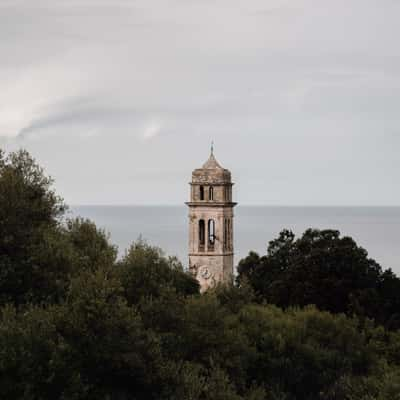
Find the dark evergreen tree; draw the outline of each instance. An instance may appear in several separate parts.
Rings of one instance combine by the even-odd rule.
[[[383,271],[379,264],[368,256],[367,250],[359,247],[351,237],[341,237],[339,232],[334,230],[308,230],[296,240],[293,233],[286,230],[281,232],[278,238],[270,242],[267,254],[261,257],[253,251],[238,264],[238,282],[245,280],[252,286],[260,301],[266,301],[281,307],[315,305],[320,309],[336,313],[356,314],[362,317],[372,318],[392,329],[399,328],[400,306],[400,280],[389,270]]]

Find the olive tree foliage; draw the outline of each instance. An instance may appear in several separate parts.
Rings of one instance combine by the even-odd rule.
[[[21,150],[6,156],[0,152],[0,299],[1,303],[10,302],[18,304],[36,300],[43,300],[48,296],[58,296],[59,289],[56,282],[64,276],[63,265],[46,272],[48,265],[44,266],[49,252],[53,253],[53,247],[59,244],[59,235],[58,228],[61,218],[64,214],[66,207],[61,198],[57,196],[52,188],[53,181],[26,151]],[[57,254],[57,258],[63,258],[65,254]]]
[[[278,238],[269,243],[267,254],[260,257],[256,252],[250,252],[248,256],[239,262],[238,271],[238,282],[246,281],[252,286],[260,301],[266,301],[282,307],[316,305],[319,309],[337,313],[355,314],[361,317],[373,318],[379,323],[393,329],[400,328],[400,279],[395,276],[391,270],[384,271],[376,261],[368,257],[367,251],[361,247],[350,237],[341,237],[337,230],[321,230],[309,229],[301,237],[296,239],[294,234],[287,230],[282,231]]]
[[[117,258],[117,247],[110,243],[109,235],[102,229],[98,228],[95,223],[87,219],[78,217],[73,219],[68,219],[62,232],[68,241],[73,253],[73,257],[72,261],[74,274],[84,271],[95,271],[102,268],[113,268]]]
[[[122,288],[118,280],[108,271],[99,270],[95,272],[84,271],[79,277],[73,278],[70,290],[65,303],[46,307],[29,306],[22,312],[17,312],[14,307],[6,306],[0,312],[0,388],[4,398],[23,399],[107,399],[111,398],[124,399],[156,399],[161,387],[160,380],[163,363],[158,339],[152,332],[144,328],[140,316],[134,308],[129,307],[122,295]]]
[[[71,277],[83,269],[94,269],[100,266],[112,265],[116,257],[116,248],[110,244],[107,235],[88,220],[66,218],[67,207],[61,198],[54,192],[52,180],[26,151],[22,150],[5,156],[3,152],[0,153],[0,304],[12,303],[18,306],[29,303],[37,303],[60,302],[65,296]]]
[[[161,249],[150,245],[140,237],[137,241],[133,242],[123,258],[118,262],[117,267],[119,271],[121,281],[125,290],[125,296],[131,304],[138,304],[141,300],[154,299],[160,297],[171,289],[176,294],[185,296],[199,293],[199,285],[196,279],[184,272],[182,265],[176,257],[167,257]]]

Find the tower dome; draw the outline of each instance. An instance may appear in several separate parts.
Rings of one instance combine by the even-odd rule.
[[[231,183],[231,174],[229,170],[224,168],[219,164],[214,155],[212,151],[208,160],[204,163],[202,167],[194,170],[192,174],[192,183],[195,184],[197,183],[202,184],[220,184],[222,185]]]
[[[223,169],[214,156],[213,152],[211,152],[209,159],[204,163],[202,169]]]

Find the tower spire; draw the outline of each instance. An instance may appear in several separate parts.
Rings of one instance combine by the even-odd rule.
[[[212,139],[211,144],[211,154],[213,157],[214,151],[214,142]]]

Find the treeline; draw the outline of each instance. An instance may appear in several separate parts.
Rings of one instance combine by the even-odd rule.
[[[394,400],[400,398],[400,333],[398,329],[399,295],[397,278],[389,271],[383,271],[351,240],[331,231],[309,231],[297,241],[288,231],[270,244],[268,255],[261,257],[253,253],[239,264],[238,284],[223,286],[200,296],[197,281],[184,272],[179,260],[164,255],[162,251],[140,240],[133,243],[122,259],[117,260],[117,251],[106,234],[93,223],[82,219],[68,219],[67,207],[52,189],[52,182],[27,152],[0,154],[0,397],[6,399],[228,400],[341,400]]]

